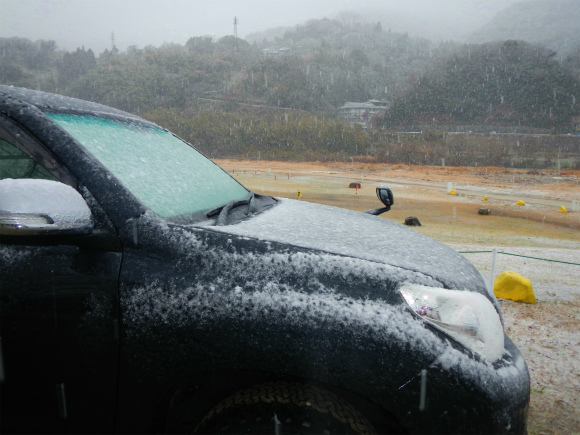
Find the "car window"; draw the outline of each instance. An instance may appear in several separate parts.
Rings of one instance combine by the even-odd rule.
[[[29,178],[55,180],[57,178],[54,176],[31,157],[4,139],[0,138],[0,179],[11,178]]]
[[[224,171],[192,147],[163,129],[147,125],[89,116],[53,113],[48,115],[71,135],[145,205],[160,216],[166,218],[196,213],[217,207],[228,202],[245,198],[250,192]]]
[[[24,178],[43,179],[62,182],[76,189],[82,196],[90,207],[93,216],[95,229],[114,232],[114,227],[107,215],[92,195],[69,171],[65,166],[57,161],[56,157],[52,154],[35,138],[10,119],[0,116],[0,179],[11,178],[15,179]]]
[[[44,179],[63,182],[77,188],[76,178],[72,177],[63,165],[59,164],[57,160],[36,138],[31,135],[10,118],[4,116],[0,116],[0,179],[9,178],[29,178]]]

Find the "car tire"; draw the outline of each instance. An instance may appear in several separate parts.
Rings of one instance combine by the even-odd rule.
[[[375,433],[374,428],[367,418],[345,401],[330,392],[312,385],[287,382],[269,382],[263,384],[255,385],[237,392],[223,400],[207,413],[195,428],[193,433],[210,433],[233,434],[249,433],[272,434],[366,434]]]

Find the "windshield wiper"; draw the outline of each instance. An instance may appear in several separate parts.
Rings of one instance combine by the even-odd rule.
[[[255,194],[252,192],[250,192],[249,196],[243,200],[231,201],[225,204],[211,210],[205,215],[209,218],[218,215],[216,223],[216,226],[221,226],[226,225],[226,219],[230,211],[235,208],[241,205],[249,205],[246,215],[252,211],[252,204]]]

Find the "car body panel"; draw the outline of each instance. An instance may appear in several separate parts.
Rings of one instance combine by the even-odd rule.
[[[454,289],[467,289],[480,292],[495,302],[495,297],[489,293],[481,278],[480,272],[459,253],[436,241],[391,220],[353,211],[295,200],[282,199],[278,206],[269,209],[252,219],[228,226],[216,226],[215,230],[268,241],[273,241],[371,261],[376,263],[387,264],[408,270],[413,270],[434,278],[447,288]]]
[[[82,430],[98,433],[111,431],[113,427],[119,352],[115,326],[119,319],[118,304],[118,276],[121,258],[120,254],[68,245],[36,246],[7,245],[3,239],[0,248],[0,282],[3,357],[5,365],[5,381],[1,386],[3,428],[6,432],[21,431],[41,433]],[[66,411],[59,409],[62,400],[66,401]],[[58,385],[64,386],[61,394],[57,390]]]
[[[153,215],[147,214],[138,222],[139,248],[126,251],[124,262],[129,274],[122,277],[121,306],[124,314],[123,341],[128,359],[123,361],[121,389],[129,397],[136,389],[153,387],[140,382],[155,355],[159,359],[152,364],[164,370],[158,374],[160,386],[170,378],[176,383],[193,365],[205,371],[275,371],[280,374],[341,386],[373,400],[392,410],[402,407],[406,416],[405,427],[420,432],[456,432],[459,420],[450,417],[469,407],[472,414],[487,412],[486,402],[501,399],[501,394],[495,397],[487,390],[494,383],[501,392],[512,382],[513,395],[500,408],[517,403],[523,407],[527,402],[525,394],[517,398],[527,378],[525,363],[505,357],[504,364],[517,372],[507,383],[490,363],[475,360],[453,347],[448,338],[433,332],[419,319],[411,315],[395,290],[401,280],[430,285],[440,285],[433,278],[418,272],[356,258],[275,242],[268,242],[205,228],[163,224]],[[463,400],[450,403],[447,388],[430,390],[430,399],[435,405],[427,420],[418,407],[420,391],[417,374],[428,368],[433,386],[453,382],[454,392]],[[489,414],[487,432],[497,432],[503,422]],[[442,365],[455,369],[453,377],[439,371]],[[136,413],[121,430],[139,423]],[[360,378],[374,379],[371,384],[361,384]],[[167,359],[168,347],[171,355],[182,357]],[[166,241],[159,252],[158,240]],[[418,404],[408,410],[409,401]],[[441,406],[437,391],[441,391]]]

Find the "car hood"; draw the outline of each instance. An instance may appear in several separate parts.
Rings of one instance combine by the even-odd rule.
[[[448,288],[452,289],[477,291],[495,300],[489,292],[480,272],[460,254],[445,245],[391,220],[359,212],[296,200],[280,199],[278,204],[247,220],[230,225],[212,227],[213,230],[266,241],[271,241],[324,252],[368,260],[418,272],[434,278]]]

